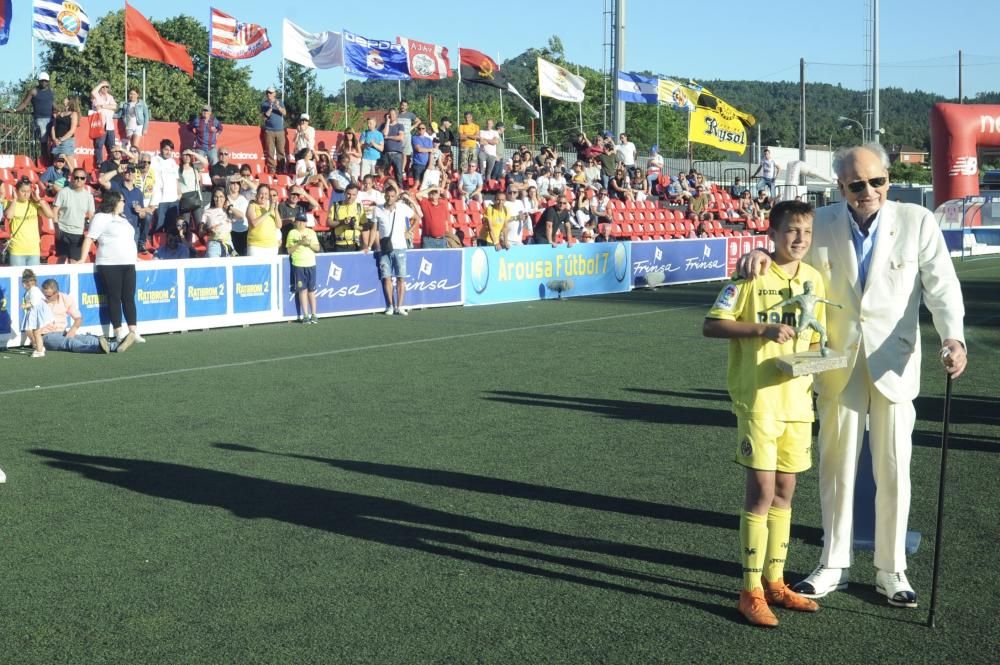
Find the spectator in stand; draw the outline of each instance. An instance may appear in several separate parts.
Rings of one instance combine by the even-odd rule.
[[[534,229],[534,244],[549,244],[553,247],[558,246],[557,232],[561,230],[568,245],[572,245],[571,216],[571,211],[568,199],[564,196],[554,197],[549,198],[550,203],[555,202],[555,205],[550,205],[546,207]]]
[[[510,164],[510,160],[508,159],[505,144],[505,124],[502,122],[498,122],[495,128],[498,136],[496,145],[497,159],[490,178],[496,180],[502,180],[505,167]]]
[[[179,212],[178,202],[180,197],[179,174],[180,170],[178,164],[173,157],[174,143],[169,139],[163,139],[160,144],[159,154],[153,157],[151,168],[154,174],[154,189],[151,204],[157,208],[155,223],[150,231],[154,233],[164,230],[175,228]]]
[[[128,164],[123,172],[117,175],[109,181],[109,190],[118,192],[123,198],[123,214],[134,230],[134,241],[137,247],[137,251],[145,252],[145,243],[139,241],[143,230],[147,225],[155,209],[144,205],[145,199],[142,190],[136,183],[137,167]]]
[[[772,159],[770,149],[765,149],[758,166],[752,177],[756,177],[761,173],[761,180],[766,187],[769,196],[773,196],[774,192],[774,185],[780,169],[777,163]]]
[[[525,236],[531,233],[531,215],[534,211],[528,209],[529,202],[526,196],[526,192],[522,191],[517,197],[509,195],[506,205],[509,216],[509,220],[505,233],[506,241],[508,248],[523,245]]]
[[[549,191],[557,196],[562,194],[566,191],[567,183],[565,176],[561,168],[557,167],[549,177]]]
[[[466,201],[473,200],[482,201],[482,196],[483,178],[477,171],[477,165],[475,161],[470,161],[467,166],[467,171],[460,177],[460,189],[462,196]]]
[[[264,142],[263,147],[268,173],[273,174],[284,171],[286,158],[286,144],[284,126],[285,106],[276,98],[276,90],[273,86],[266,89],[266,97],[260,106],[264,134]]]
[[[539,168],[539,174],[535,181],[539,196],[543,198],[547,198],[554,193],[550,192],[550,184],[551,182],[549,169],[543,166]]]
[[[146,102],[140,98],[138,90],[133,88],[128,91],[128,101],[124,103],[117,117],[121,119],[123,127],[123,136],[136,151],[141,150],[143,138],[148,132],[150,117],[150,113]]]
[[[360,178],[361,172],[362,149],[361,144],[356,133],[350,128],[345,128],[340,137],[337,148],[338,157],[346,157],[348,168],[352,181],[356,182]]]
[[[255,198],[257,189],[261,182],[252,176],[252,171],[250,165],[244,164],[240,168],[240,175],[241,179],[240,190],[241,195],[249,201]]]
[[[712,216],[709,210],[711,206],[711,200],[707,191],[706,187],[703,185],[698,187],[697,195],[691,198],[688,203],[688,218],[694,222],[711,220]]]
[[[601,186],[607,188],[611,180],[615,175],[619,162],[613,143],[607,142],[604,146],[604,152],[597,158],[601,168],[600,175],[600,182]]]
[[[480,130],[478,141],[479,145],[478,156],[478,161],[481,175],[485,180],[490,178],[495,164],[497,160],[497,145],[499,142],[499,134],[494,127],[494,122],[491,118],[486,121],[486,128]]]
[[[104,161],[99,167],[99,182],[101,177],[108,174],[112,176],[121,171],[123,164],[125,154],[122,148],[116,144],[111,149],[109,159]]]
[[[709,231],[707,222],[703,221],[698,221],[697,224],[693,226],[687,237],[690,239],[699,238],[707,238],[712,236]]]
[[[366,209],[370,211],[382,201],[384,201],[384,197],[379,190],[376,189],[375,184],[376,177],[370,174],[363,177],[360,190],[357,195],[357,199]],[[371,214],[368,219],[372,219]]]
[[[597,192],[589,200],[589,210],[591,214],[591,219],[598,224],[611,222],[609,210],[610,198],[607,192],[604,188],[599,188]]]
[[[307,228],[313,228],[317,225],[314,211],[318,211],[321,207],[317,200],[308,194],[306,190],[300,186],[294,186],[289,189],[287,200],[278,203],[278,213],[281,223],[281,231],[282,235],[280,251],[284,252],[288,233],[294,228],[295,220],[300,213],[306,216]],[[272,191],[272,196],[277,197],[277,192]]]
[[[344,194],[345,200],[330,210],[330,222],[332,241],[331,246],[333,251],[340,252],[355,251],[371,244],[371,226],[368,209],[359,201],[357,184],[351,183],[346,186]],[[371,176],[366,176],[366,181],[371,183]]]
[[[630,183],[633,199],[638,203],[644,202],[648,196],[646,189],[647,185],[647,180],[643,177],[638,177]]]
[[[475,123],[471,111],[464,114],[465,122],[459,126],[460,145],[461,149],[459,167],[461,169],[466,169],[468,164],[478,160],[479,140],[480,129],[479,125]]]
[[[584,172],[588,186],[602,186],[601,171],[601,167],[597,157],[591,156],[585,163],[584,168]]]
[[[404,128],[403,146],[404,164],[403,172],[408,174],[411,170],[413,152],[412,139],[413,128],[418,124],[419,120],[415,113],[409,110],[409,105],[406,99],[400,101],[397,120]]]
[[[229,214],[229,204],[224,187],[216,187],[212,190],[210,206],[203,213],[200,230],[207,241],[206,258],[218,258],[233,255],[235,251],[232,245],[232,224]]]
[[[63,98],[63,109],[55,114],[50,126],[49,141],[53,156],[63,156],[69,168],[74,169],[76,165],[75,154],[75,134],[79,123],[80,113],[79,97],[74,95]]]
[[[412,177],[419,187],[429,163],[431,154],[434,150],[433,136],[427,129],[426,124],[422,122],[418,122],[412,130],[411,145],[411,165]]]
[[[404,126],[399,122],[396,109],[391,109],[385,117],[385,122],[382,129],[385,139],[385,146],[384,155],[392,166],[396,183],[401,186],[403,185],[404,171],[404,155],[403,150],[406,133]]]
[[[291,280],[294,292],[298,294],[299,310],[299,322],[305,324],[317,324],[316,253],[322,250],[316,232],[307,227],[307,214],[299,210],[294,221],[294,227],[288,234],[285,247],[290,257],[291,271]]]
[[[592,145],[585,133],[582,132],[577,135],[576,139],[572,142],[572,146],[576,152],[578,162],[585,163],[587,162],[590,156],[590,150]]]
[[[659,153],[657,145],[653,145],[650,149],[650,155],[647,162],[645,178],[647,183],[647,191],[650,196],[659,195],[657,185],[660,180],[661,175],[663,175],[665,166],[663,157]]]
[[[277,208],[278,203],[276,197],[272,197],[270,189],[267,185],[261,184],[258,188],[254,202],[248,205],[246,215],[250,230],[247,239],[248,256],[274,256],[278,254],[281,238],[281,223]]]
[[[91,92],[91,108],[93,112],[99,113],[104,124],[105,134],[101,137],[94,140],[94,160],[95,166],[100,166],[105,160],[110,158],[112,149],[116,144],[115,112],[119,106],[110,92],[110,84],[105,80],[101,80]]]
[[[442,174],[440,166],[442,155],[439,145],[439,140],[436,135],[433,135],[432,142],[432,148],[428,158],[428,165],[418,185],[420,190],[424,190],[441,186]]]
[[[182,151],[181,162],[178,172],[179,202],[179,217],[183,219],[189,228],[197,228],[202,218],[203,202],[201,187],[201,173],[208,168],[208,163],[204,156],[192,149]],[[175,227],[167,227],[168,233]]]
[[[188,124],[188,129],[193,136],[193,149],[207,161],[207,165],[214,165],[219,161],[218,148],[218,138],[223,130],[223,126],[213,114],[211,106],[204,105],[199,116],[192,118]]]
[[[49,218],[54,218],[54,212],[45,199],[40,197],[36,189],[29,180],[23,178],[16,183],[14,199],[7,203],[3,212],[4,225],[9,233],[7,248],[9,253],[8,260],[10,266],[31,266],[38,265],[41,259],[40,254],[39,214]]]
[[[544,200],[538,195],[538,189],[533,183],[525,189],[525,204],[530,213],[539,212],[543,209]]]
[[[302,113],[299,118],[293,145],[296,154],[306,148],[315,151],[316,147],[315,134],[315,130],[311,125],[311,119],[309,113]]]
[[[155,254],[155,259],[160,260],[168,260],[189,259],[192,255],[192,249],[188,243],[183,239],[179,233],[173,232],[167,232],[164,244],[158,248]]]
[[[247,254],[248,223],[246,216],[250,201],[241,193],[241,188],[245,180],[243,176],[230,176],[227,189],[225,209],[231,223],[231,233],[232,245],[235,255],[242,256]]]
[[[41,155],[48,155],[48,143],[51,135],[50,130],[51,123],[54,113],[54,93],[50,86],[50,79],[47,72],[40,72],[36,86],[27,92],[15,109],[17,113],[24,111],[29,104],[31,104],[35,138],[39,143]]]
[[[120,343],[116,340],[109,340],[103,336],[79,333],[79,329],[82,325],[82,316],[75,301],[67,294],[60,293],[56,279],[46,279],[40,287],[53,317],[51,322],[39,329],[45,350],[84,353],[121,353],[127,351],[134,341],[134,336],[128,336]]]
[[[56,255],[70,263],[79,263],[85,255],[82,251],[83,240],[87,222],[94,216],[95,209],[94,198],[86,184],[88,174],[82,169],[78,168],[73,171],[69,187],[61,189],[56,197],[53,207],[53,218],[56,223]]]
[[[421,233],[422,245],[423,249],[448,248],[447,236],[451,234],[450,215],[448,203],[441,197],[441,187],[434,186],[417,193],[417,199],[421,214]]]
[[[636,163],[637,149],[634,143],[630,141],[627,134],[622,133],[619,138],[619,143],[616,148],[617,156],[619,160],[625,167],[628,176],[631,181],[636,180]]]
[[[377,233],[373,234],[371,243],[365,246],[364,251],[379,246],[379,269],[387,305],[384,314],[406,316],[408,312],[404,305],[406,271],[406,231],[411,221],[420,214],[409,205],[409,197],[405,194],[401,198],[397,187],[389,185],[384,194],[385,203],[374,210]],[[395,290],[392,286],[395,279]]]
[[[145,341],[137,331],[137,316],[135,300],[136,286],[136,274],[135,265],[137,257],[133,228],[122,215],[124,201],[119,193],[112,191],[105,194],[90,226],[89,232],[83,243],[82,253],[87,256],[93,243],[98,243],[95,261],[99,287],[103,290],[112,327],[116,331],[119,344],[125,344],[129,335],[133,335],[135,343]],[[123,311],[127,328],[121,325]]]
[[[53,156],[53,163],[44,171],[40,177],[40,181],[45,187],[46,196],[54,197],[61,189],[67,185],[71,174],[71,170],[66,164],[66,159],[64,155],[58,154]]]
[[[355,181],[352,179],[346,155],[340,155],[337,160],[337,168],[329,175],[329,182],[331,189],[329,201],[331,205],[338,204],[345,199],[346,188]]]
[[[441,117],[439,124],[439,128],[437,134],[440,144],[440,149],[445,153],[450,154],[453,148],[457,147],[458,143],[454,130],[452,128],[452,121],[447,117]]]
[[[442,178],[446,178],[447,174],[451,174],[454,170],[454,158],[451,150],[443,149],[440,151],[442,152],[439,163],[439,169],[442,174]]]
[[[330,173],[334,170],[334,165],[332,164],[330,154],[324,150],[315,151],[316,159],[316,173],[328,181]]]
[[[155,221],[155,214],[158,207],[152,203],[155,189],[155,172],[150,168],[153,157],[151,153],[142,152],[139,157],[135,177],[135,181],[143,196],[143,207],[152,210],[145,218],[140,218],[139,235],[137,246],[138,251],[144,252],[147,238]]]
[[[483,213],[483,221],[477,241],[477,246],[493,246],[497,252],[503,249],[509,249],[507,242],[507,226],[510,219],[510,214],[506,206],[506,194],[502,190],[497,192],[493,202],[485,206]]]
[[[298,151],[295,156],[295,184],[304,187],[316,186],[321,190],[321,194],[325,194],[328,184],[327,179],[319,175],[314,151],[307,147]],[[341,157],[342,161],[347,157]]]
[[[760,188],[757,193],[757,197],[754,202],[761,213],[768,213],[772,207],[772,200],[765,188]]]
[[[230,149],[221,146],[218,151],[218,161],[210,166],[209,173],[213,187],[221,187],[224,189],[230,176],[239,174],[239,167],[230,161]]]
[[[360,138],[362,149],[361,176],[363,177],[374,173],[375,164],[379,161],[382,156],[384,149],[384,135],[376,127],[376,119],[370,116],[366,121],[367,125],[367,129],[363,131]]]
[[[611,198],[623,201],[633,200],[633,196],[632,191],[629,185],[629,181],[624,166],[619,166],[616,170],[613,177],[609,181],[607,189]]]
[[[506,175],[506,190],[514,199],[522,193],[526,191],[528,186],[526,182],[527,179],[524,170],[524,165],[519,155],[515,154],[512,160],[511,170]]]
[[[738,211],[740,216],[746,219],[756,221],[761,218],[761,212],[756,203],[752,198],[749,190],[744,189],[739,199],[739,207]]]
[[[743,184],[740,177],[736,176],[733,183],[729,189],[729,192],[732,198],[741,199],[744,193],[749,193],[749,191]]]

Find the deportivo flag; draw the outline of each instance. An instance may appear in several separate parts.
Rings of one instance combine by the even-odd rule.
[[[150,22],[145,17],[126,2],[125,11],[125,52],[127,56],[162,62],[180,69],[193,78],[194,66],[186,47],[180,44],[164,39]]]
[[[392,41],[371,39],[343,30],[344,57],[344,65],[347,73],[369,79],[388,80],[406,80],[410,79],[407,51],[399,43]]]
[[[414,79],[443,79],[451,76],[451,72],[447,48],[401,37],[397,37],[398,42],[407,52],[410,77]]]
[[[499,65],[490,57],[478,51],[471,49],[459,48],[460,60],[460,77],[463,82],[484,84],[504,90],[509,86],[506,77],[501,71]]]
[[[658,103],[657,79],[633,73],[618,71],[617,76],[617,99],[627,103],[654,104]]]
[[[33,18],[33,36],[39,39],[68,45],[83,50],[85,42],[89,29],[89,18],[78,3],[66,1],[40,0],[33,0],[34,11]]]
[[[344,65],[342,34],[338,32],[328,32],[313,33],[305,30],[288,20],[284,18],[282,36],[282,50],[283,58],[309,68],[327,69]]]
[[[211,7],[210,56],[227,59],[245,59],[254,57],[271,46],[266,29],[258,25],[238,21],[233,17]]]
[[[6,45],[9,38],[9,27],[11,23],[12,15],[12,7],[11,0],[3,0],[0,4],[0,45]]]
[[[584,100],[584,90],[586,82],[581,76],[575,75],[557,64],[538,58],[537,63],[540,95],[563,101],[580,103]]]

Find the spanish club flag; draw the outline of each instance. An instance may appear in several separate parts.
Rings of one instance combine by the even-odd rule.
[[[539,93],[543,96],[554,98],[558,100],[579,103],[583,101],[585,96],[584,91],[586,82],[583,77],[571,73],[564,68],[556,64],[545,60],[539,57],[537,60]]]
[[[193,78],[194,67],[186,47],[162,38],[151,22],[126,2],[125,17],[125,52],[127,56],[162,62],[178,68],[185,72]]]

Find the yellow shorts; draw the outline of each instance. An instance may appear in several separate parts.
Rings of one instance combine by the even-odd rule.
[[[780,421],[769,418],[748,418],[744,416],[737,416],[738,426],[738,443],[735,461],[742,466],[761,471],[777,471],[785,473],[798,473],[808,470],[811,466],[812,422],[792,422]]]

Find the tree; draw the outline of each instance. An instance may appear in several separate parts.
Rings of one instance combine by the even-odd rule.
[[[283,88],[285,97],[284,102],[287,112],[286,125],[294,125],[301,114],[306,112],[306,91],[308,87],[308,109],[311,125],[317,129],[343,129],[343,126],[333,126],[333,116],[337,108],[327,96],[322,86],[318,86],[316,73],[314,69],[304,67],[295,63],[287,62],[284,71],[285,80]],[[343,116],[342,108],[337,116]],[[283,89],[279,84],[278,89]]]

